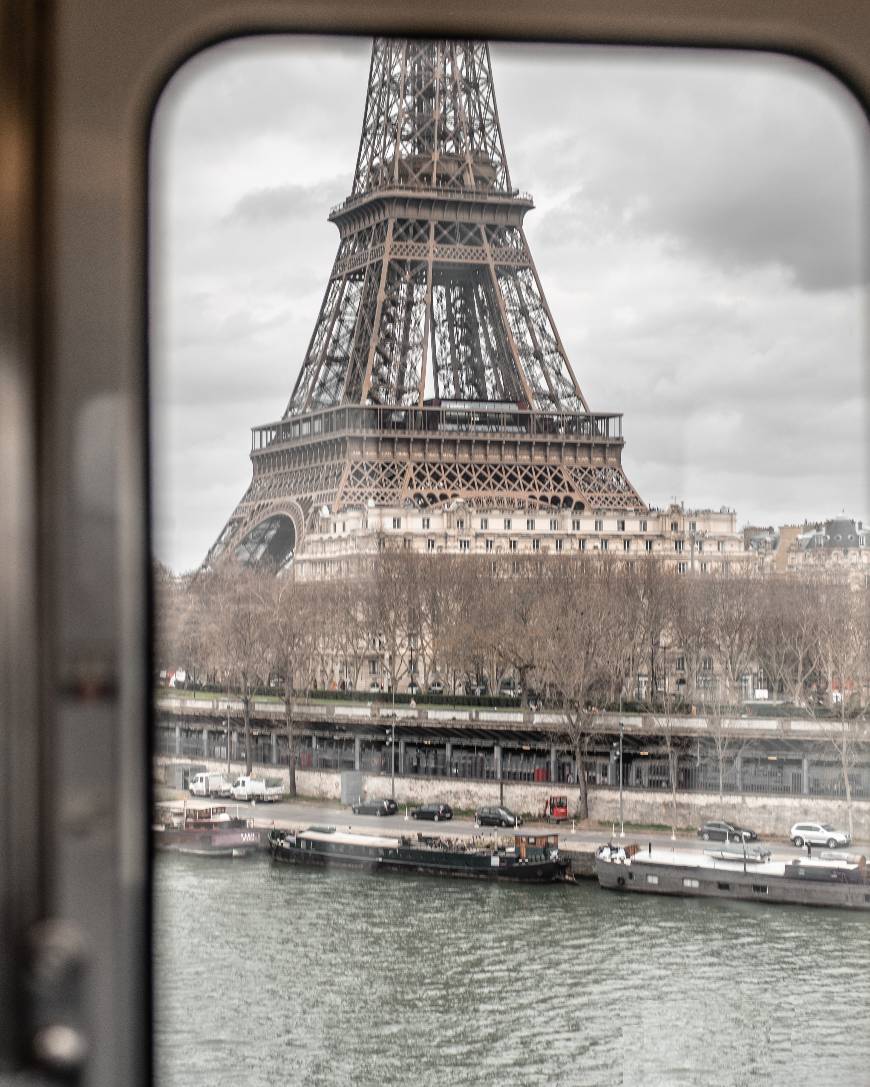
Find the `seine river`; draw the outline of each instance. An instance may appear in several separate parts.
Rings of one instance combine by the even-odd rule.
[[[241,1083],[269,1085],[479,1085],[736,1085],[755,1084],[865,1086],[870,1084],[870,926],[867,915],[793,907],[612,895],[594,885],[527,887],[272,866],[265,858],[239,861],[160,855],[155,870],[156,1071],[158,1087],[236,1087]]]

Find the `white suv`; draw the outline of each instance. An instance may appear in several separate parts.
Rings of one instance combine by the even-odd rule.
[[[791,827],[789,836],[794,845],[799,848],[806,844],[825,846],[830,849],[851,845],[851,835],[828,824],[808,823],[797,823]]]

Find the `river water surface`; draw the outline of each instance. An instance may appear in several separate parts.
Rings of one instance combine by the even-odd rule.
[[[155,1060],[159,1087],[235,1087],[240,1083],[264,1085],[566,1085],[767,1085],[870,1086],[870,925],[867,914],[748,903],[728,903],[609,894],[593,883],[532,887],[273,866],[264,858],[245,861],[159,855],[155,867]]]

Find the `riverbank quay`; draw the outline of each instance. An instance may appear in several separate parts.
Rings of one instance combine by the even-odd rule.
[[[531,820],[542,815],[547,798],[555,793],[567,797],[569,811],[576,811],[579,793],[578,785],[528,781],[468,780],[456,777],[409,775],[347,771],[301,769],[296,772],[297,793],[302,797],[322,802],[351,804],[358,798],[391,796],[395,785],[395,797],[402,807],[435,802],[449,803],[455,810],[474,810],[481,806],[502,804]],[[676,827],[694,829],[709,819],[722,819],[751,828],[766,838],[785,838],[794,822],[815,820],[848,827],[848,806],[843,799],[815,797],[758,795],[753,793],[725,794],[721,804],[718,793],[676,791]],[[612,786],[588,785],[589,822],[619,827],[621,821],[642,826],[670,826],[674,814],[670,790],[623,788],[620,819],[620,790]],[[211,759],[194,762],[171,756],[158,756],[154,763],[155,779],[161,784],[186,788],[185,774],[194,769],[228,773],[226,761]],[[870,801],[854,799],[852,803],[853,838],[870,842]],[[287,767],[255,763],[255,772],[289,782]],[[232,769],[241,770],[238,761]]]
[[[840,723],[832,717],[789,716],[786,708],[768,706],[713,719],[693,714],[624,713],[602,712],[595,716],[582,766],[591,796],[590,814],[601,821],[617,819],[621,788],[625,821],[664,824],[672,780],[678,791],[677,824],[696,825],[708,818],[758,822],[764,833],[776,833],[779,825],[809,818],[838,823],[847,822],[844,775],[848,769],[855,834],[870,835],[870,723],[863,719],[843,723],[849,735],[839,736]],[[502,802],[524,812],[541,812],[548,793],[577,798],[578,770],[561,713],[552,710],[454,705],[369,703],[297,699],[292,706],[293,741],[301,793],[338,796],[335,775],[355,773],[366,778],[403,780],[409,802],[427,803],[426,791],[450,789],[444,800],[457,808]],[[239,764],[246,756],[240,702],[231,696],[195,697],[178,692],[156,696],[154,755],[181,760]],[[289,762],[284,703],[277,699],[254,699],[251,709],[251,758],[262,774],[279,773]],[[849,755],[845,767],[834,743],[846,739]]]

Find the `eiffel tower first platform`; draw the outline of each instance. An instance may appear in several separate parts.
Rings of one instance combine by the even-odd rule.
[[[641,512],[646,508],[622,471],[622,415],[591,413],[573,372],[546,300],[524,233],[523,220],[534,201],[513,187],[503,146],[487,44],[473,41],[374,40],[362,132],[351,195],[328,215],[341,235],[338,251],[302,368],[283,418],[252,430],[253,481],[206,559],[207,566],[231,555],[247,564],[265,559],[280,565],[302,551],[322,515],[378,507],[429,510],[458,500],[478,509]]]

